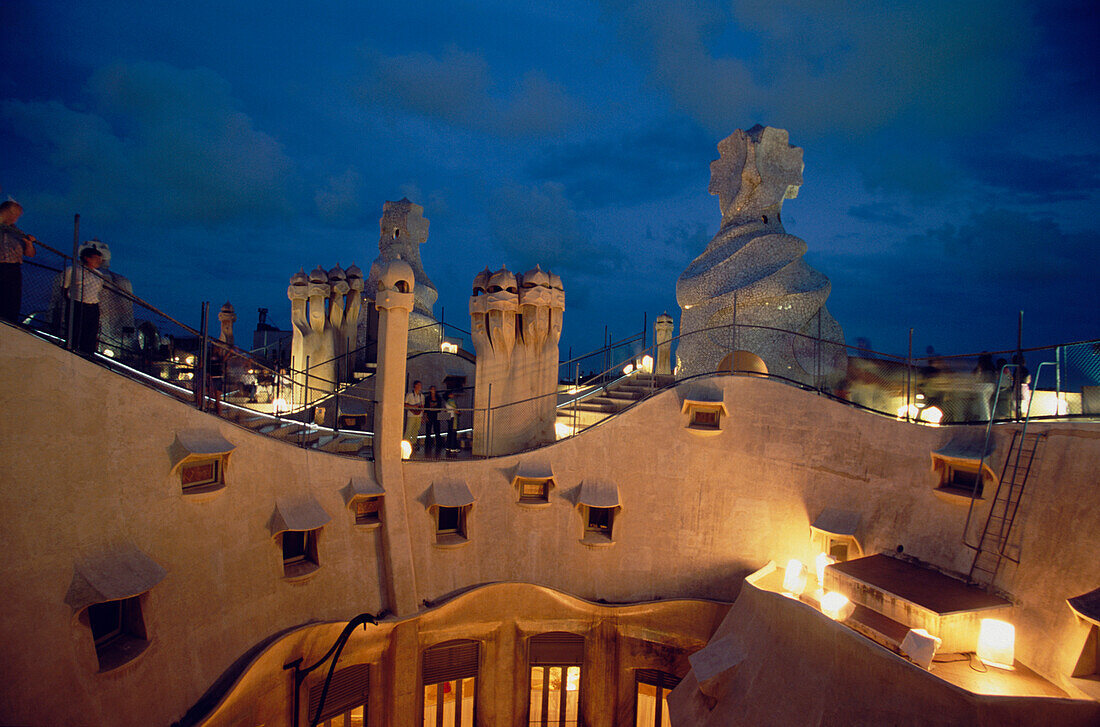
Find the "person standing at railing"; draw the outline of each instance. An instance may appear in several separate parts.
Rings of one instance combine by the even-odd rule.
[[[23,207],[11,199],[0,204],[0,317],[17,323],[19,319],[22,294],[22,263],[24,257],[34,257],[36,253],[34,245],[36,238],[21,231],[15,225],[23,211]]]
[[[446,448],[448,453],[452,454],[458,451],[457,435],[459,414],[457,404],[451,391],[448,391],[444,396],[444,411],[443,416],[448,425]]]
[[[431,385],[425,397],[426,441],[426,449],[436,450],[442,446],[442,436],[439,418],[443,403],[435,386]]]
[[[405,396],[405,408],[407,416],[404,439],[409,442],[413,450],[417,450],[419,434],[424,406],[424,398],[421,381],[417,380],[413,384],[413,390]]]
[[[63,287],[67,296],[74,301],[73,312],[73,329],[76,340],[76,351],[92,356],[96,351],[99,328],[99,302],[104,280],[96,271],[103,264],[103,255],[92,246],[82,250],[80,254],[80,268],[75,270],[71,265],[64,272]]]

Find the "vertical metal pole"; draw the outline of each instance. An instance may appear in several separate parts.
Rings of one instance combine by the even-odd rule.
[[[906,394],[906,402],[905,406],[906,418],[906,422],[910,421],[911,381],[912,383],[912,350],[913,328],[909,328],[909,335],[907,365]]]
[[[579,383],[580,367],[579,362],[576,364],[576,368],[574,389],[573,412],[573,429],[572,433],[574,436],[577,432],[577,411],[579,388]]]
[[[80,214],[74,214],[74,225],[73,248],[71,264],[72,273],[70,278],[68,291],[66,341],[66,348],[71,351],[74,347],[74,316],[75,302],[72,296],[72,287],[77,271],[76,264],[77,266],[79,239],[79,226]]]
[[[1017,342],[1017,360],[1020,365],[1015,371],[1015,376],[1014,395],[1016,420],[1020,420],[1021,412],[1024,363],[1022,349],[1022,328],[1024,311],[1020,309],[1018,317]]]
[[[821,387],[822,370],[821,361],[821,349],[822,345],[821,326],[821,309],[819,308],[817,316],[817,337],[815,347],[815,387],[820,393]]]
[[[1055,363],[1056,385],[1056,401],[1055,405],[1056,409],[1056,414],[1061,413],[1057,410],[1060,408],[1061,400],[1061,372],[1062,346],[1057,346],[1055,349],[1055,354],[1056,358]],[[1067,414],[1069,413],[1067,405]]]
[[[648,316],[647,311],[643,311],[643,351],[647,348],[648,340]]]
[[[304,416],[299,431],[300,446],[304,446],[302,434],[305,429],[305,424],[309,419],[309,405],[311,401],[309,385],[309,379],[310,357],[306,355],[305,366],[303,405]]]
[[[198,372],[200,379],[198,387],[198,397],[197,406],[201,411],[205,411],[206,388],[208,365],[207,321],[209,306],[209,301],[204,301],[201,305],[200,339],[199,362]]]

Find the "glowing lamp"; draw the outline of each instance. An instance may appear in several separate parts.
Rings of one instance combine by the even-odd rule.
[[[828,565],[834,564],[836,560],[824,553],[820,553],[816,556],[815,563],[816,573],[819,585],[823,587],[825,575],[825,570]]]
[[[286,399],[282,398],[275,398],[272,403],[274,413],[280,413],[285,412],[289,410],[289,405]]]
[[[846,596],[838,592],[827,592],[821,600],[821,610],[828,617],[834,620],[841,621],[849,617],[853,612],[855,607]]]
[[[194,365],[196,361],[196,357],[194,355],[190,355],[186,357],[185,361],[187,365]],[[177,363],[179,359],[177,358]]]
[[[987,665],[1010,670],[1014,668],[1014,641],[1015,631],[1013,625],[1004,621],[986,618],[981,620],[977,646],[977,655],[980,660]]]
[[[783,584],[783,590],[796,596],[800,596],[805,589],[807,584],[807,578],[805,572],[805,567],[798,559],[790,559],[786,567]]]
[[[561,422],[557,422],[555,425],[555,431],[557,439],[562,439],[567,438],[574,433],[573,427],[571,425]]]
[[[103,355],[110,358],[114,358],[115,354],[112,349],[106,348],[103,351]]]
[[[651,373],[653,368],[653,359],[651,355],[646,355],[641,358],[640,366],[641,370],[647,373]]]
[[[401,440],[401,460],[407,460],[411,458],[412,452],[412,447],[411,443],[406,440]]]
[[[458,345],[456,344],[444,341],[440,346],[441,351],[447,353],[457,354],[458,350]]]
[[[624,375],[628,375],[632,374],[635,370],[633,363],[625,365],[622,371]]]
[[[1057,400],[1057,415],[1069,415],[1069,406],[1065,394],[1059,394]]]
[[[921,420],[934,426],[938,426],[943,418],[943,414],[942,410],[935,406],[929,406],[922,411],[921,416]]]
[[[911,420],[916,420],[921,410],[915,405],[911,404],[907,406],[903,405],[897,408],[897,419],[904,420],[908,417]]]

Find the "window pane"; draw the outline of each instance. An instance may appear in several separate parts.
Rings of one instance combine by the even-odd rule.
[[[668,689],[662,689],[661,700],[662,708],[661,727],[671,727],[671,723],[669,715],[667,697],[668,693]]]
[[[564,718],[566,727],[575,727],[578,723],[580,676],[580,667],[572,666],[567,668],[566,680],[565,703],[565,711]]]
[[[327,724],[331,727],[345,727],[344,715],[342,714],[331,717]]]
[[[462,719],[460,724],[464,727],[474,727],[474,710],[476,691],[476,682],[475,678],[471,677],[462,680],[462,696],[461,713]]]
[[[545,668],[540,666],[531,667],[530,703],[529,701],[529,725],[542,725],[542,694],[544,686],[544,672]]]
[[[436,706],[438,685],[433,684],[424,686],[424,718],[423,727],[435,727],[436,723]]]
[[[657,687],[652,685],[637,683],[637,692],[636,727],[655,727],[656,713]]]
[[[443,723],[444,727],[453,727],[456,723],[456,709],[455,700],[458,681],[448,681],[440,685],[443,691]]]
[[[547,722],[548,727],[559,727],[560,723],[559,720],[560,716],[562,689],[562,667],[550,667],[548,670],[548,682],[547,686],[549,691],[548,697]]]
[[[348,722],[348,727],[362,727],[365,723],[365,705],[354,707],[350,712]]]

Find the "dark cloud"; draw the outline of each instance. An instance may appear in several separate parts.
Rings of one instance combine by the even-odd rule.
[[[1100,155],[1094,154],[1055,156],[1042,158],[1020,154],[1002,153],[964,154],[963,161],[971,175],[978,181],[988,186],[1013,193],[1020,202],[1051,202],[1087,199],[1100,187]]]
[[[551,148],[528,164],[527,171],[534,179],[558,181],[564,186],[566,194],[582,208],[599,207],[609,204],[630,204],[652,200],[679,193],[692,182],[705,184],[709,173],[707,165],[711,157],[717,157],[717,139],[688,119],[665,120],[658,125]]]
[[[64,172],[68,180],[67,189],[44,190],[34,200],[45,213],[68,214],[75,209],[93,211],[102,220],[128,219],[137,222],[161,224],[188,221],[213,225],[242,220],[284,216],[289,212],[288,187],[293,165],[276,139],[255,128],[251,119],[239,109],[226,81],[210,70],[181,70],[162,63],[116,64],[94,72],[85,89],[90,109],[56,100],[43,102],[8,99],[0,102],[0,116],[6,126],[40,150],[42,162]]]
[[[563,186],[555,181],[533,186],[511,185],[499,188],[492,192],[488,211],[491,237],[508,256],[508,262],[524,270],[539,263],[544,269],[559,270],[594,270],[617,266],[621,260],[622,254],[617,248],[593,244],[586,222],[572,206],[565,195]]]
[[[874,0],[850,2],[735,1],[730,13],[702,0],[665,0],[658,2],[605,0],[605,13],[654,83],[696,119],[717,132],[757,121],[817,134],[838,131],[867,132],[904,118],[923,126],[956,129],[972,126],[1003,105],[1009,87],[1018,77],[1031,23],[1022,3],[991,0],[969,3],[883,4]]]
[[[902,213],[892,204],[880,202],[872,202],[850,207],[848,211],[849,216],[869,222],[879,223],[896,227],[907,227],[914,219],[910,216]]]
[[[561,85],[550,80],[541,71],[529,70],[514,87],[502,94],[483,55],[449,46],[440,56],[425,53],[391,56],[375,55],[368,60],[367,78],[361,90],[364,100],[384,106],[394,107],[460,127],[512,137],[559,133],[578,121],[584,115],[580,103],[571,97]]]

